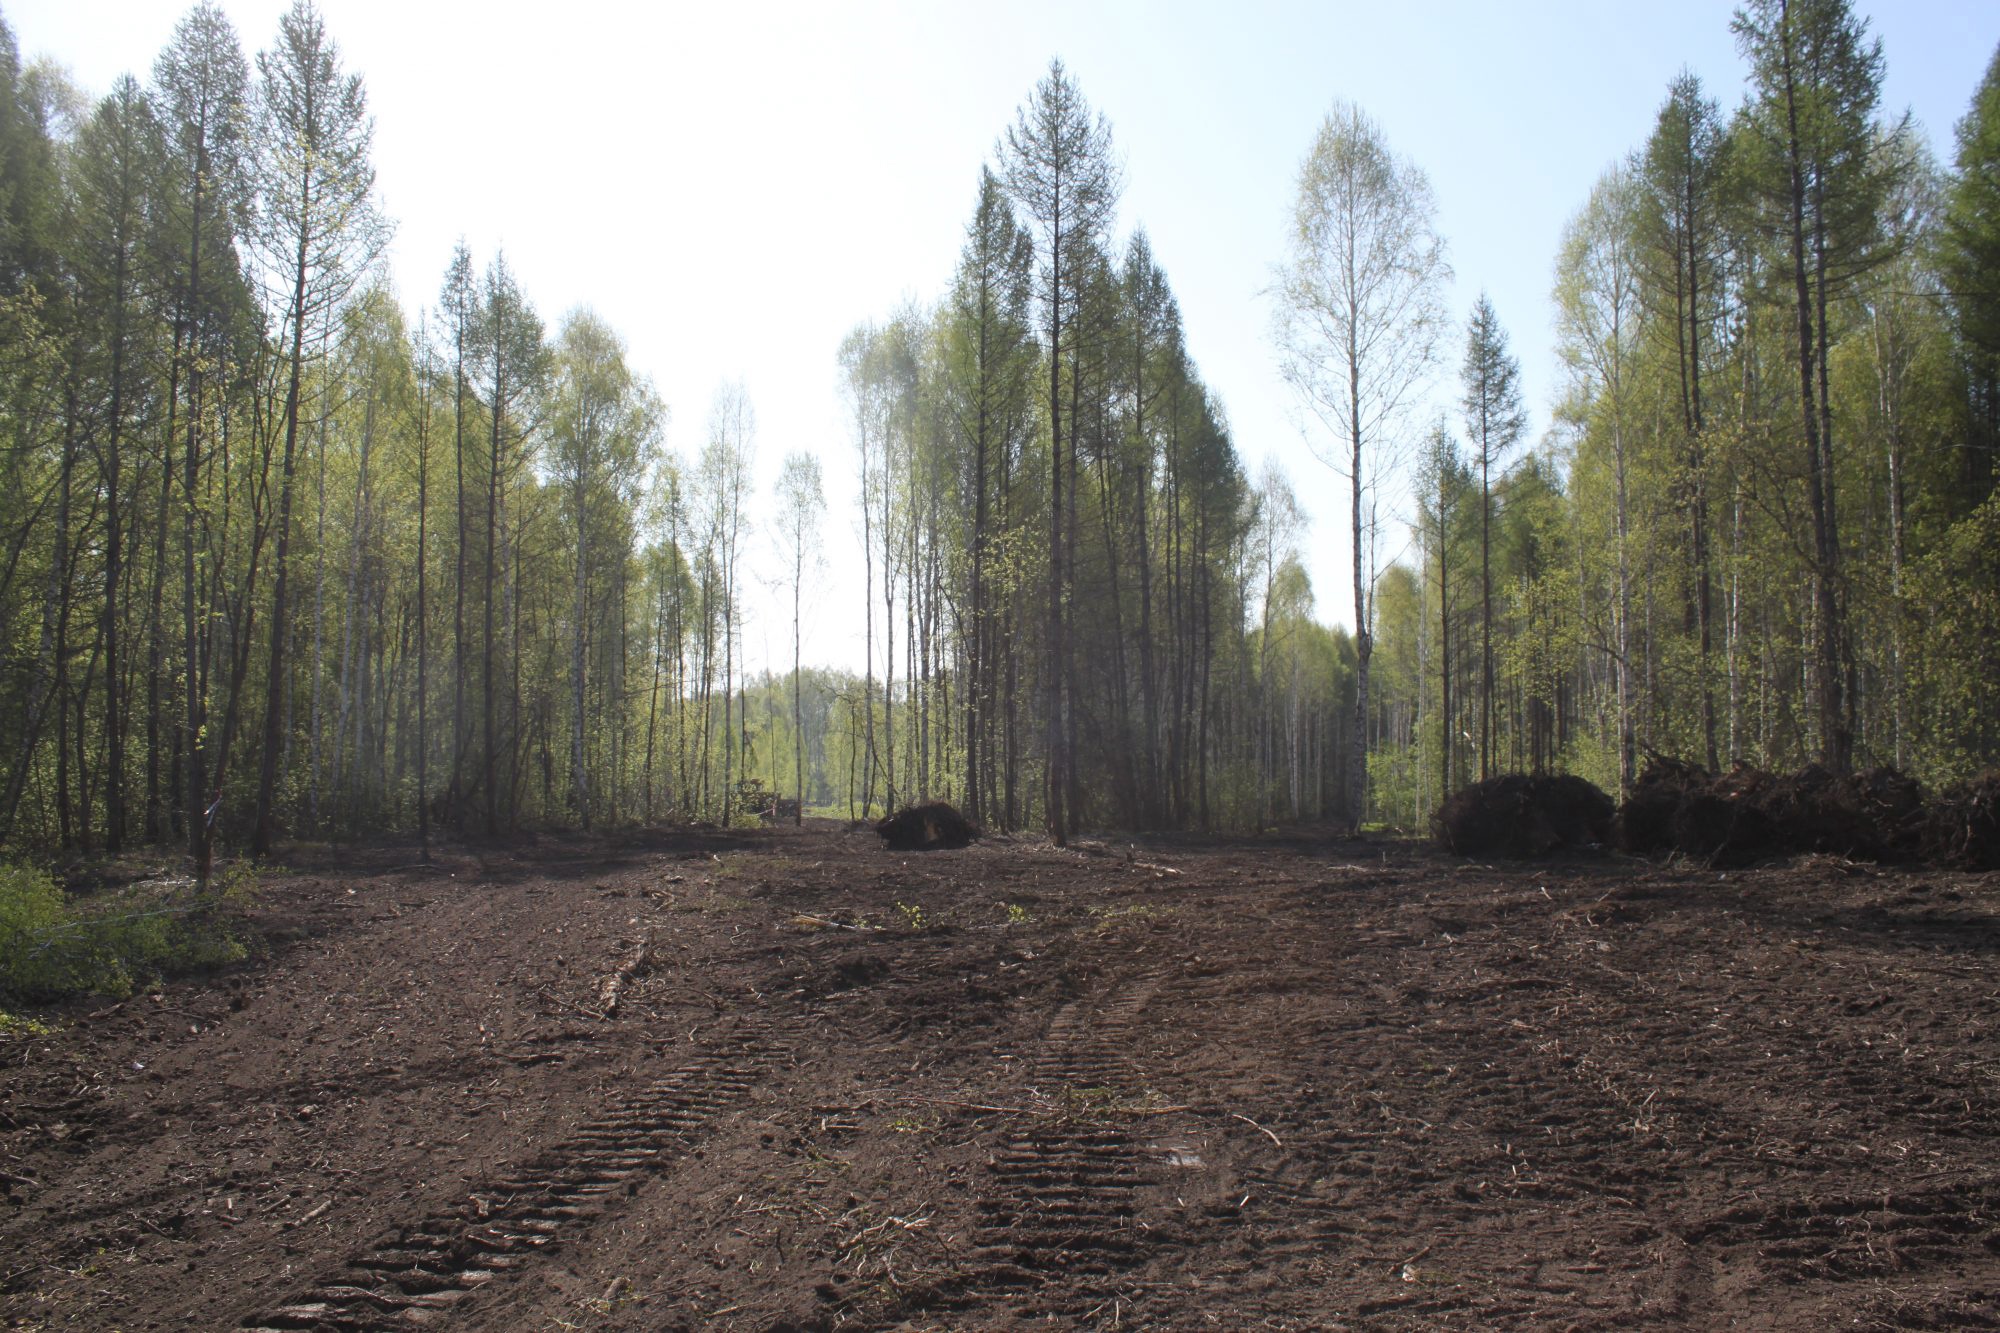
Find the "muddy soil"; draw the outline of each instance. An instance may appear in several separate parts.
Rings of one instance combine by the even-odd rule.
[[[1064,851],[1027,838],[927,854],[885,852],[871,834],[816,830],[452,847],[426,868],[406,849],[294,854],[256,911],[264,952],[228,973],[49,1018],[51,1034],[0,1042],[0,1321],[32,1329],[658,1329],[2000,1328],[2000,884],[1995,877],[1874,868],[1821,857],[1730,873],[1613,858],[1486,867],[1418,847],[1332,841],[1117,842]]]

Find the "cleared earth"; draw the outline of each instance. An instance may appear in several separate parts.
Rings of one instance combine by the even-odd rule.
[[[425,868],[407,848],[295,857],[256,911],[264,952],[232,973],[57,1017],[51,1035],[0,1040],[0,1315],[15,1328],[528,1329],[2000,1327],[2000,882],[1818,859],[1729,874],[1618,859],[1479,867],[1410,845],[1294,840],[1107,842],[1065,852],[1027,838],[932,854],[887,853],[867,834],[820,829],[451,848]]]

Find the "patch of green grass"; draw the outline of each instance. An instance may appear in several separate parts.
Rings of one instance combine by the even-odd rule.
[[[913,931],[924,931],[932,922],[920,904],[910,904],[899,901],[894,905],[902,915],[907,928]]]
[[[1104,1086],[1084,1086],[1070,1085],[1057,1090],[1051,1097],[1058,1115],[1066,1119],[1083,1121],[1102,1120],[1135,1115],[1148,1115],[1170,1108],[1166,1100],[1156,1089],[1144,1088],[1135,1094]]]
[[[1100,933],[1110,930],[1121,924],[1137,924],[1165,918],[1172,915],[1176,909],[1157,907],[1146,904],[1129,904],[1115,907],[1106,906],[1089,908],[1090,914],[1098,920],[1094,930]]]
[[[1033,918],[1026,906],[1018,903],[1008,903],[1003,901],[998,904],[1005,912],[1007,925],[1021,925],[1029,923]]]

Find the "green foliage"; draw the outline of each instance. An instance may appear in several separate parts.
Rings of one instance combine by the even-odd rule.
[[[2000,519],[2000,490],[1995,491],[1969,516],[1950,528],[1932,553],[1916,567],[1904,611],[1910,620],[1909,640],[1915,648],[1916,675],[1927,703],[1926,720],[1931,742],[1923,775],[1935,784],[1966,777],[1991,764],[2000,747],[2000,712],[1994,705],[1995,682],[2000,682]]]
[[[257,875],[246,864],[233,865],[212,891],[199,891],[188,885],[147,883],[85,902],[72,902],[46,873],[18,863],[0,863],[0,995],[35,1002],[89,994],[123,996],[154,979],[221,966],[243,959],[246,952],[235,931],[241,911],[255,896]]]
[[[1979,436],[1966,452],[1961,486],[1970,501],[1977,502],[1993,484],[1995,447],[2000,445],[2000,286],[1993,278],[2000,270],[2000,48],[1996,50],[1968,112],[1956,128],[1956,174],[1948,192],[1939,247],[1939,263],[1955,316],[1972,385]]]
[[[1310,586],[1281,478],[1247,476],[1222,404],[1194,367],[1172,288],[1142,228],[1113,230],[1119,173],[1105,125],[1056,65],[978,180],[956,270],[844,348],[866,508],[869,668],[748,675],[738,637],[764,566],[748,523],[749,432],[727,422],[697,459],[659,449],[664,411],[614,331],[580,312],[550,341],[505,261],[456,252],[436,310],[406,313],[387,290],[351,290],[378,243],[359,80],[337,75],[331,34],[302,6],[281,23],[258,99],[236,33],[213,5],[190,10],[146,83],[123,78],[92,108],[0,40],[0,841],[27,848],[167,845],[194,827],[238,843],[259,803],[298,837],[410,828],[422,809],[458,833],[544,822],[746,819],[739,777],[838,817],[938,795],[990,826],[1210,827],[1369,817],[1420,828],[1439,792],[1470,777],[1491,699],[1493,768],[1573,767],[1609,788],[1636,746],[1786,767],[1819,752],[1829,724],[1813,697],[1838,664],[1860,763],[1891,759],[1935,779],[2000,759],[1992,701],[1993,468],[2000,422],[2000,53],[1973,97],[1946,173],[1880,105],[1881,49],[1846,0],[1748,0],[1736,28],[1751,67],[1734,114],[1685,74],[1565,234],[1557,297],[1571,390],[1552,433],[1521,458],[1514,360],[1483,301],[1464,346],[1465,441],[1438,435],[1415,477],[1390,474],[1419,434],[1403,416],[1444,336],[1426,182],[1357,107],[1337,107],[1302,175],[1293,260],[1281,274],[1286,365],[1335,460],[1385,518],[1408,485],[1417,554],[1354,592],[1367,639],[1320,624],[1332,590]],[[212,910],[183,900],[77,905],[14,891],[18,960],[56,990],[179,965],[235,910],[225,886]],[[804,606],[821,513],[802,468],[785,485],[787,583]],[[318,211],[262,191],[309,175],[341,188]],[[1794,227],[1804,242],[1814,361],[1803,368]],[[271,78],[316,62],[324,100],[308,107]],[[1378,226],[1341,205],[1350,186],[1398,209]],[[1398,549],[1364,514],[1341,516],[1362,548]],[[1368,716],[1354,717],[1363,645],[1371,647]],[[296,267],[307,232],[332,246]],[[846,590],[829,613],[861,621]]]

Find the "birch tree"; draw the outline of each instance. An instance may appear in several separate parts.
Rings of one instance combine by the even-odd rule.
[[[586,677],[594,616],[588,591],[592,562],[620,567],[629,554],[629,516],[637,500],[637,486],[657,438],[661,410],[652,388],[629,368],[623,340],[596,314],[582,309],[566,317],[555,347],[550,409],[549,460],[573,541],[573,604],[571,630],[571,800],[583,828],[590,829],[593,814],[589,764],[586,759]],[[624,537],[628,546],[600,555],[595,547],[599,535]]]
[[[810,571],[817,571],[823,563],[818,544],[818,530],[826,507],[818,458],[800,450],[787,456],[777,482],[778,517],[777,532],[780,549],[789,567],[793,606],[794,667],[792,672],[795,793],[799,809],[794,823],[802,826],[805,797],[805,741],[802,684],[802,596]]]
[[[1636,748],[1632,719],[1631,652],[1631,518],[1629,500],[1628,378],[1641,328],[1633,221],[1638,197],[1636,180],[1624,166],[1614,166],[1596,184],[1582,210],[1567,224],[1559,253],[1555,292],[1561,355],[1578,385],[1595,405],[1611,443],[1615,490],[1614,528],[1616,568],[1611,651],[1615,680],[1620,791],[1629,790],[1634,777]]]
[[[1380,127],[1356,105],[1340,102],[1325,118],[1299,172],[1287,261],[1277,271],[1275,332],[1282,373],[1319,429],[1308,439],[1317,456],[1348,482],[1356,663],[1355,723],[1348,760],[1348,819],[1357,829],[1367,811],[1367,746],[1372,623],[1374,492],[1402,454],[1405,419],[1436,368],[1447,323],[1441,295],[1452,274],[1434,221],[1436,208],[1428,178],[1418,165],[1392,152]]]

